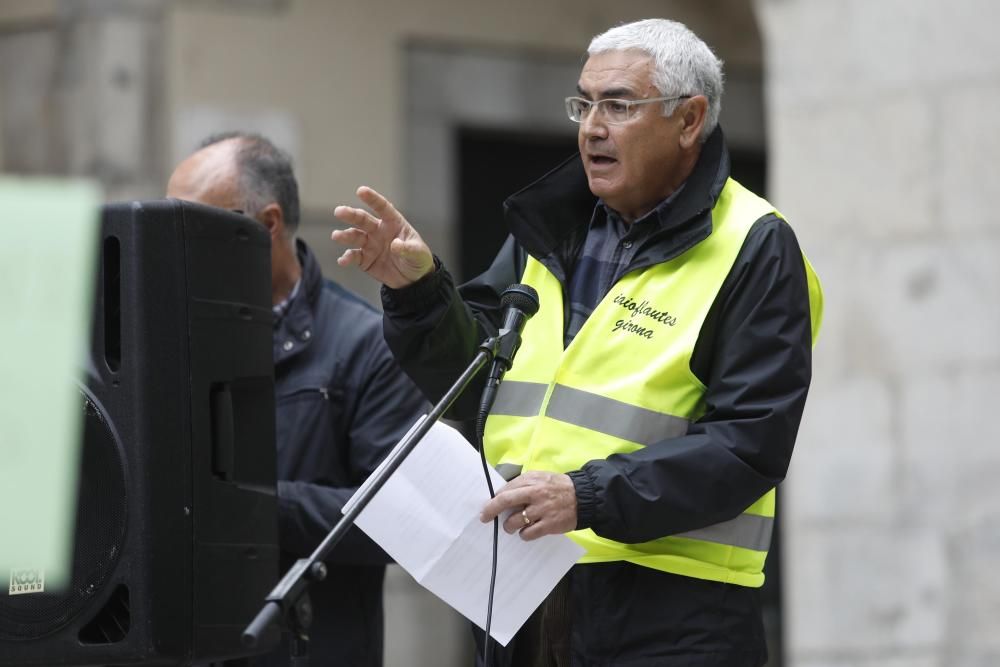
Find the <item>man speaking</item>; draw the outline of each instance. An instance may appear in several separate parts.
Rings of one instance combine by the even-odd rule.
[[[729,158],[719,121],[722,65],[705,43],[684,26],[670,20],[647,20],[616,27],[592,39],[574,96],[565,100],[568,117],[579,125],[579,153],[504,202],[510,236],[487,273],[460,288],[403,216],[380,194],[363,186],[357,193],[370,210],[340,205],[334,214],[350,226],[331,235],[347,248],[338,263],[357,266],[383,284],[384,331],[397,360],[431,398],[441,395],[474,355],[479,342],[500,323],[499,294],[512,282],[535,287],[542,308],[526,325],[520,351],[502,384],[484,434],[488,460],[522,470],[481,512],[484,522],[513,509],[503,527],[528,539],[565,532],[587,552],[506,649],[494,652],[492,664],[757,667],[767,659],[758,594],[775,516],[775,487],[786,473],[811,377],[811,347],[821,319],[822,299],[817,277],[801,252],[791,228],[773,206],[729,178]],[[458,418],[474,415],[478,398],[474,387],[454,409]]]

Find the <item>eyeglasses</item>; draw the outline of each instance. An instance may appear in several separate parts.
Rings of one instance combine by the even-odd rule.
[[[633,108],[642,105],[658,102],[663,102],[690,98],[692,95],[681,95],[679,96],[659,97],[636,100],[612,99],[603,99],[596,101],[592,101],[579,97],[566,97],[565,103],[568,116],[573,122],[580,123],[587,115],[595,105],[609,124],[620,124],[628,122],[634,118]]]

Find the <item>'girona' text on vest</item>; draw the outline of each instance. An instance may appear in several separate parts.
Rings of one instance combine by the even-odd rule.
[[[657,323],[664,324],[672,327],[677,324],[677,317],[666,310],[659,310],[650,305],[648,300],[637,301],[633,298],[623,293],[614,298],[613,303],[628,311],[630,320],[638,315],[641,315],[652,320]],[[638,323],[620,319],[615,323],[612,332],[628,332],[651,340],[654,333],[653,329],[642,326]]]

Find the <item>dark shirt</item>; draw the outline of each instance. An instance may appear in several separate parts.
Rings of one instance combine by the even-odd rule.
[[[570,313],[564,333],[564,347],[568,347],[589,316],[615,283],[622,277],[643,243],[659,228],[661,219],[665,218],[671,203],[680,191],[680,189],[669,196],[653,210],[634,222],[628,223],[616,212],[601,201],[595,206],[587,234],[579,256],[570,275],[566,289]]]

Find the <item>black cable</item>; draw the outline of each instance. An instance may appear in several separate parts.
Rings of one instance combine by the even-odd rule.
[[[493,363],[481,397],[480,405],[475,426],[478,448],[491,499],[496,498],[485,453],[484,437],[486,421],[493,406],[503,374],[510,368],[521,341],[521,333],[526,323],[539,309],[538,295],[535,289],[528,285],[515,284],[510,286],[502,293],[500,302],[504,310],[503,323],[497,336],[487,340],[483,349],[492,350]],[[489,667],[490,645],[490,635],[498,558],[499,516],[494,517],[491,573],[483,650],[483,667]]]
[[[491,573],[489,589],[487,614],[485,626],[483,649],[483,667],[489,667],[490,647],[490,634],[498,557],[499,515],[493,519],[493,535]],[[495,493],[486,458],[483,434],[485,425],[485,421],[481,414],[477,420],[476,428],[477,442],[483,469],[491,499],[495,497]]]

